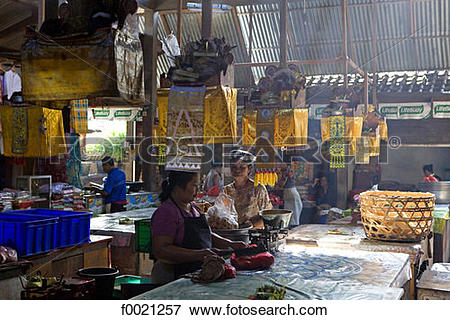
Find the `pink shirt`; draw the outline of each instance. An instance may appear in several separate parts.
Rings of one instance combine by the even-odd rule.
[[[427,177],[424,177],[422,181],[425,182],[439,182],[437,178],[431,175]]]
[[[184,220],[181,215],[179,210],[176,205],[168,201],[164,201],[154,213],[152,217],[151,224],[151,229],[152,235],[159,236],[171,236],[174,240],[174,245],[181,246],[184,236]],[[184,217],[200,217],[200,211],[195,205],[191,205],[191,212],[188,212],[182,209],[182,213]]]

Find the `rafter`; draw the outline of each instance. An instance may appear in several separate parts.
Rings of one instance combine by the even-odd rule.
[[[245,43],[242,30],[235,7],[232,8],[232,13],[235,25],[236,30],[238,34],[239,39],[245,58],[245,59],[247,62],[251,62],[250,59]],[[252,83],[254,83],[254,78],[253,74],[250,69],[251,78]]]
[[[167,35],[169,35],[171,32],[170,27],[169,29],[168,23],[166,17],[164,13],[161,13],[160,15],[162,23]]]

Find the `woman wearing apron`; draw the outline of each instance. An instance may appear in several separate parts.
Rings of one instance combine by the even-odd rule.
[[[161,204],[154,214],[151,223],[153,253],[157,260],[154,265],[152,272],[152,282],[162,284],[172,281],[187,273],[193,272],[201,268],[203,260],[210,255],[214,255],[217,250],[229,248],[236,249],[245,247],[245,243],[228,240],[212,233],[205,216],[193,201],[198,191],[200,180],[198,172],[192,172],[170,171],[168,178],[163,183],[160,196]]]

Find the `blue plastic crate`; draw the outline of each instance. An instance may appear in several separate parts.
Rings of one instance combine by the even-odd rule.
[[[51,217],[52,218],[58,218],[56,230],[56,242],[55,244],[56,248],[60,248],[89,242],[90,226],[90,221],[92,214],[88,212],[80,212],[64,211],[44,209],[33,209],[27,210],[10,211],[11,214],[24,214],[32,216],[37,216],[45,218]]]
[[[56,241],[55,237],[58,218],[52,218],[34,217],[27,215],[4,213],[0,213],[0,245],[3,245],[11,247],[17,250],[19,257],[42,253],[54,250]]]

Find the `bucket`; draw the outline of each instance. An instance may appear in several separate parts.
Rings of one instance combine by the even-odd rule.
[[[94,297],[99,300],[103,300],[112,299],[114,287],[115,279],[119,272],[118,268],[96,267],[90,268],[84,268],[77,271],[77,275],[82,278],[95,279],[95,283],[96,291]]]

